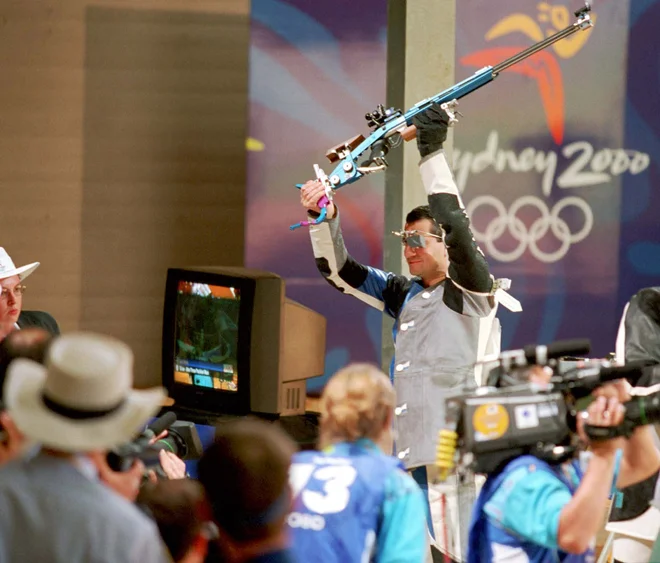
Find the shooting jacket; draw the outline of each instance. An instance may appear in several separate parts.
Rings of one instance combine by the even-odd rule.
[[[395,318],[393,336],[395,343],[395,353],[390,372],[396,391],[395,427],[398,435],[394,453],[409,468],[434,463],[438,430],[445,426],[445,398],[448,391],[475,378],[475,363],[482,355],[499,352],[500,327],[495,315],[497,304],[494,294],[496,287],[483,254],[477,245],[470,230],[468,218],[443,150],[424,157],[420,164],[420,170],[432,215],[444,231],[449,259],[448,277],[434,287],[424,287],[420,278],[409,278],[358,263],[347,251],[341,232],[339,211],[334,218],[309,228],[317,267],[328,282],[340,291],[351,295]]]

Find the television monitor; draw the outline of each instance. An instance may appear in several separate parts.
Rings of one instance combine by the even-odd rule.
[[[164,308],[162,356],[163,382],[176,406],[221,415],[269,414],[274,415],[304,414],[305,410],[306,379],[324,374],[326,320],[322,315],[286,297],[284,280],[274,273],[242,268],[199,267],[195,268],[170,268],[167,273]]]

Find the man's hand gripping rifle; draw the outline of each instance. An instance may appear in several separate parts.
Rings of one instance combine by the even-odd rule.
[[[291,230],[304,226],[321,223],[326,217],[326,207],[331,199],[334,191],[348,184],[354,183],[365,175],[384,170],[387,166],[386,156],[391,148],[398,146],[402,139],[408,141],[416,137],[416,129],[413,123],[416,116],[436,103],[448,113],[450,126],[456,122],[456,107],[460,99],[492,81],[504,70],[578,31],[590,28],[593,24],[589,13],[591,9],[589,3],[585,1],[585,6],[575,13],[576,21],[564,29],[537,43],[493,67],[489,65],[478,71],[470,77],[441,92],[436,95],[421,101],[405,112],[400,110],[379,105],[374,112],[367,113],[365,117],[372,132],[366,138],[360,134],[330,149],[325,156],[336,166],[328,176],[315,164],[316,176],[326,187],[326,195],[317,203],[322,212],[315,220],[301,222],[291,226]],[[296,186],[301,189],[302,184]]]

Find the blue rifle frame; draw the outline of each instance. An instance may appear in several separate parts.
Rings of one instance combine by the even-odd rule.
[[[317,169],[317,177],[324,183],[328,200],[332,199],[333,191],[357,181],[369,173],[384,169],[386,165],[384,157],[389,149],[399,144],[402,132],[413,124],[413,118],[435,104],[448,104],[464,97],[494,80],[502,71],[544,49],[556,42],[576,32],[594,26],[590,16],[590,6],[587,1],[584,7],[575,12],[576,21],[564,29],[537,43],[493,67],[488,66],[481,69],[468,78],[441,92],[436,95],[420,101],[405,112],[392,108],[385,110],[382,106],[374,113],[379,115],[375,122],[379,124],[368,137],[359,136],[331,149],[327,155],[331,162],[338,162],[332,172],[327,176]],[[291,226],[291,230],[304,226],[318,224],[325,220],[327,212],[323,205],[320,215],[315,219],[301,222]],[[357,161],[370,150],[372,155],[361,166]],[[374,162],[383,163],[376,167],[369,166]],[[296,188],[301,188],[303,184],[297,184]],[[374,114],[367,114],[367,119]]]

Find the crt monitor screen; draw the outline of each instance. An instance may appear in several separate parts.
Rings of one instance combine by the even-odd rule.
[[[181,407],[208,411],[220,414],[248,414],[250,406],[250,341],[255,285],[253,280],[202,270],[168,269],[166,288],[163,325],[163,383],[175,403]]]
[[[163,383],[177,407],[221,415],[243,415],[256,412],[271,415],[302,413],[305,408],[305,379],[323,374],[325,351],[325,317],[285,297],[285,284],[282,278],[273,273],[242,268],[201,266],[188,268],[170,268],[167,272],[163,317],[162,371]]]
[[[174,381],[178,383],[237,393],[240,377],[238,359],[240,301],[241,297],[239,288],[229,287],[186,281],[178,281],[175,318],[174,367]]]

